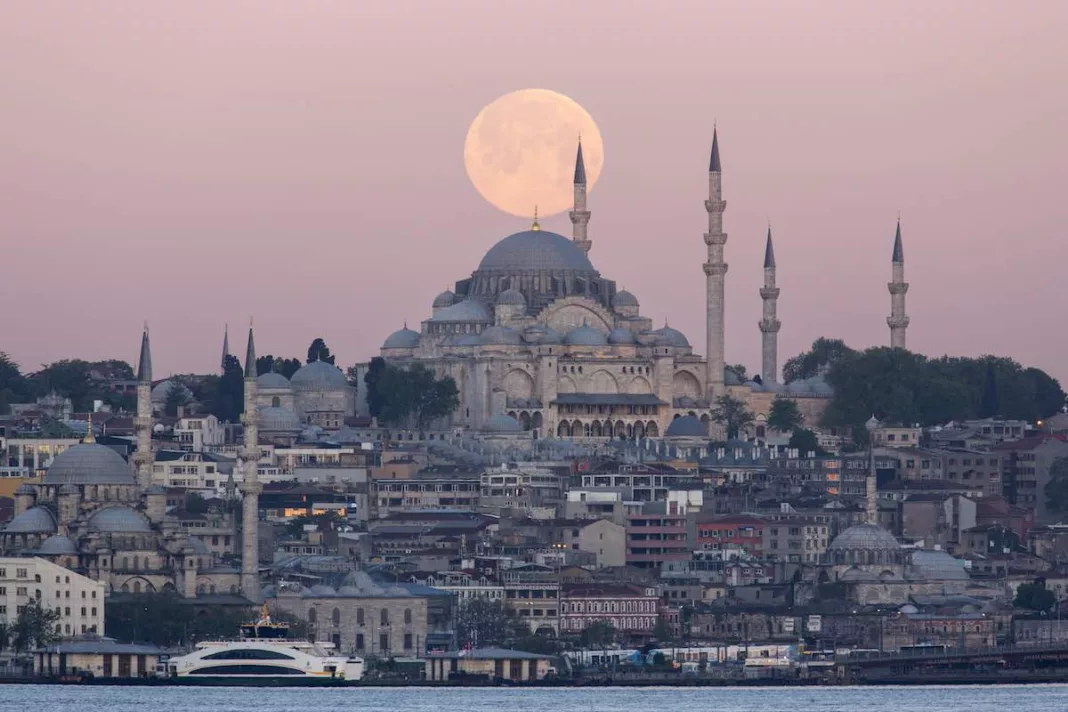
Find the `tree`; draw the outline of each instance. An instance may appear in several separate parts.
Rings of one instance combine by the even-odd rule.
[[[311,363],[315,361],[322,361],[331,364],[335,364],[335,356],[331,354],[330,350],[322,338],[316,338],[309,347],[307,354],[307,363]]]
[[[364,377],[364,382],[366,390],[366,399],[368,406],[369,412],[372,417],[379,417],[384,400],[384,396],[379,386],[380,381],[383,374],[387,370],[387,365],[384,359],[380,357],[373,357],[369,364],[367,372]]]
[[[0,653],[5,651],[11,638],[12,630],[12,626],[6,622],[0,622]]]
[[[752,423],[756,417],[748,409],[745,402],[728,395],[718,397],[715,401],[716,405],[711,414],[712,420],[723,425],[727,432],[728,439],[734,439],[738,437],[740,431]]]
[[[420,363],[406,367],[384,364],[378,367],[373,359],[365,381],[368,386],[368,400],[372,413],[384,424],[425,429],[435,420],[447,416],[459,406],[458,390],[452,377],[437,379],[432,371]]]
[[[1051,464],[1049,470],[1049,480],[1045,486],[1044,493],[1046,500],[1046,507],[1051,513],[1060,514],[1068,511],[1068,458],[1061,457],[1054,460]]]
[[[772,401],[767,421],[768,426],[783,433],[790,432],[800,428],[803,422],[803,417],[797,404],[794,400],[778,397]]]
[[[1024,370],[1024,375],[1031,383],[1034,390],[1034,396],[1037,418],[1044,419],[1062,410],[1065,404],[1065,394],[1058,381],[1039,369],[1032,367]]]
[[[249,622],[255,614],[251,607],[207,606],[197,603],[196,599],[186,599],[173,592],[124,595],[110,598],[105,605],[105,626],[109,636],[121,640],[154,644],[163,647],[187,645],[197,641],[233,638],[239,632],[241,624]],[[272,618],[278,617],[272,612]]]
[[[510,637],[510,619],[502,601],[490,601],[479,597],[463,603],[456,614],[456,625],[458,640],[461,645],[469,644],[473,647],[492,647],[505,645]]]
[[[783,378],[786,383],[801,379],[811,378],[819,373],[822,367],[830,367],[847,356],[855,352],[851,349],[840,339],[832,339],[821,337],[814,341],[809,351],[803,353],[786,361],[783,368]]]
[[[730,370],[734,372],[742,382],[748,381],[747,367],[743,364],[736,364],[727,366]]]
[[[187,492],[185,498],[184,507],[185,511],[194,514],[204,514],[208,512],[209,508],[208,502],[198,492]]]
[[[605,648],[614,643],[616,636],[616,632],[612,623],[607,620],[597,620],[592,622],[581,632],[580,639],[580,643],[583,647],[590,648]]]
[[[21,372],[18,364],[13,361],[8,354],[0,351],[0,415],[8,413],[11,404],[32,401],[33,390],[31,384]]]
[[[173,379],[166,395],[164,410],[167,416],[176,416],[179,408],[183,408],[189,404],[191,400],[189,390],[179,379]]]
[[[658,618],[652,632],[653,638],[659,643],[670,642],[674,638],[671,627],[667,620],[662,617],[658,617]]]
[[[265,355],[256,358],[256,373],[257,377],[268,373],[274,372],[275,366],[275,358],[271,355]]]
[[[1046,588],[1046,580],[1038,577],[1034,582],[1022,584],[1017,588],[1017,593],[1012,605],[1018,608],[1022,608],[1041,613],[1048,613],[1057,605],[1057,599],[1054,593]]]
[[[44,608],[38,599],[32,599],[23,608],[10,631],[11,641],[15,651],[19,653],[36,648],[51,645],[58,641],[60,636],[57,624],[60,618],[60,613],[56,610]]]
[[[224,360],[223,367],[223,375],[217,378],[213,377],[205,378],[201,387],[212,392],[203,394],[207,397],[203,402],[208,413],[215,415],[220,421],[237,422],[244,408],[244,383],[243,370],[238,359],[232,355],[227,355]]]
[[[44,367],[35,376],[40,382],[43,392],[47,393],[54,390],[58,394],[71,399],[74,410],[80,412],[87,411],[91,409],[94,386],[90,376],[91,365],[83,359],[57,361]]]
[[[819,446],[817,437],[812,430],[804,429],[795,429],[792,434],[787,447],[797,449],[804,457],[806,453],[814,452],[818,455],[822,455],[826,452]]]
[[[982,418],[996,417],[999,413],[999,406],[996,375],[995,369],[992,362],[988,362],[986,369],[982,396],[979,409],[978,416]]]

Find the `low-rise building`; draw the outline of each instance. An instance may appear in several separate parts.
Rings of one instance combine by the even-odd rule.
[[[517,682],[516,681],[540,680],[550,673],[550,660],[546,656],[519,651],[491,648],[483,648],[453,652],[432,654],[425,659],[425,678],[430,681],[443,681],[458,677],[482,677],[492,680]]]
[[[42,558],[8,558],[0,558],[0,624],[13,625],[27,604],[36,600],[44,609],[53,610],[59,615],[57,626],[61,635],[69,637],[94,633],[100,635],[104,633],[104,600],[106,584],[81,575]]]
[[[95,678],[145,678],[153,675],[164,651],[155,645],[145,644],[119,643],[112,638],[87,636],[79,639],[66,640],[33,651],[34,672],[39,675],[89,675]]]

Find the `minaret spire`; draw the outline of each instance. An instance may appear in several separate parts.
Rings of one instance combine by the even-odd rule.
[[[765,383],[777,381],[777,335],[781,327],[781,323],[777,317],[777,301],[780,291],[776,284],[776,267],[771,228],[769,224],[767,235],[764,262],[764,285],[760,290],[760,295],[763,302],[763,310],[762,319],[758,325],[762,335],[762,369],[761,376]]]
[[[230,353],[228,339],[228,324],[224,326],[224,337],[220,366],[221,370],[225,371],[226,360]]]
[[[722,231],[722,216],[727,204],[722,198],[722,175],[718,141],[718,131],[715,127],[709,167],[709,198],[704,202],[708,216],[708,231],[703,235],[707,249],[707,260],[703,266],[706,277],[706,369],[707,392],[710,402],[725,394],[724,378],[725,356],[724,342],[725,324],[725,275],[729,267],[724,260],[724,247],[728,235]]]
[[[580,135],[578,143],[574,176],[574,206],[569,216],[573,224],[573,242],[588,255],[593,243],[587,238],[587,227],[591,214],[587,207],[587,181]]]
[[[244,373],[244,411],[241,418],[244,425],[243,444],[241,455],[243,478],[241,485],[242,499],[242,553],[241,584],[242,592],[247,599],[258,603],[260,597],[258,553],[258,528],[259,524],[258,497],[261,490],[257,469],[260,453],[258,442],[258,418],[256,402],[256,359],[252,326],[250,321]]]
[[[887,323],[890,329],[890,347],[906,349],[906,330],[909,324],[910,320],[906,313],[906,294],[910,285],[904,280],[904,259],[900,221],[899,217],[897,225],[892,256],[892,280],[888,285],[888,290],[891,296],[891,314],[887,319]]]
[[[143,491],[152,485],[152,473],[153,457],[151,437],[153,424],[151,399],[152,379],[152,366],[149,329],[146,322],[143,331],[138,366],[137,381],[137,410],[134,423],[135,427],[137,447],[133,457],[138,484]]]

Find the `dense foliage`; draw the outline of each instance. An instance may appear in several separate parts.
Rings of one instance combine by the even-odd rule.
[[[459,406],[459,392],[452,377],[436,378],[433,372],[421,364],[402,366],[387,364],[379,357],[371,360],[365,379],[369,409],[372,416],[377,417],[381,424],[422,429],[428,427],[434,420],[447,416]]]
[[[1024,583],[1019,586],[1013,604],[1017,608],[1027,609],[1035,612],[1044,613],[1051,611],[1057,603],[1056,595],[1046,587],[1046,581],[1040,578],[1032,583]]]
[[[267,355],[256,358],[256,363],[257,377],[266,373],[276,372],[288,379],[303,365],[298,358],[285,359],[281,357],[275,357],[272,355]]]
[[[772,402],[768,415],[767,426],[783,433],[791,432],[801,427],[803,423],[803,417],[796,402],[790,399],[776,397]]]
[[[43,608],[39,600],[32,599],[24,606],[13,623],[5,622],[0,624],[0,651],[10,649],[16,652],[26,652],[36,648],[53,644],[61,638],[57,623],[61,617],[57,610]]]
[[[308,348],[307,357],[307,363],[311,363],[315,361],[322,361],[334,365],[336,358],[331,352],[326,344],[324,339],[320,338],[316,338]]]
[[[717,397],[711,416],[712,420],[724,426],[728,439],[733,439],[738,437],[740,431],[752,423],[756,416],[747,408],[746,402],[728,395]]]

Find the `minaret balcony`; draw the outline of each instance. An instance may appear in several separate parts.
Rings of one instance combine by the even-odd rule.
[[[906,328],[910,322],[910,317],[903,315],[899,316],[893,316],[887,317],[887,323],[889,327],[893,329],[900,328]]]
[[[728,265],[725,263],[704,263],[703,268],[706,276],[722,276],[726,274],[728,270]]]
[[[727,241],[727,233],[704,233],[704,241],[707,246],[723,246]]]
[[[887,284],[890,295],[902,295],[907,293],[910,284],[906,282],[891,282]]]
[[[710,199],[705,201],[706,211],[710,213],[720,213],[724,212],[727,204],[726,200],[714,200]]]
[[[757,323],[759,328],[762,333],[776,333],[780,331],[781,327],[781,321],[776,319],[774,320],[763,320]]]
[[[764,287],[759,290],[760,295],[763,300],[773,300],[778,298],[780,293],[780,289],[776,287]]]

